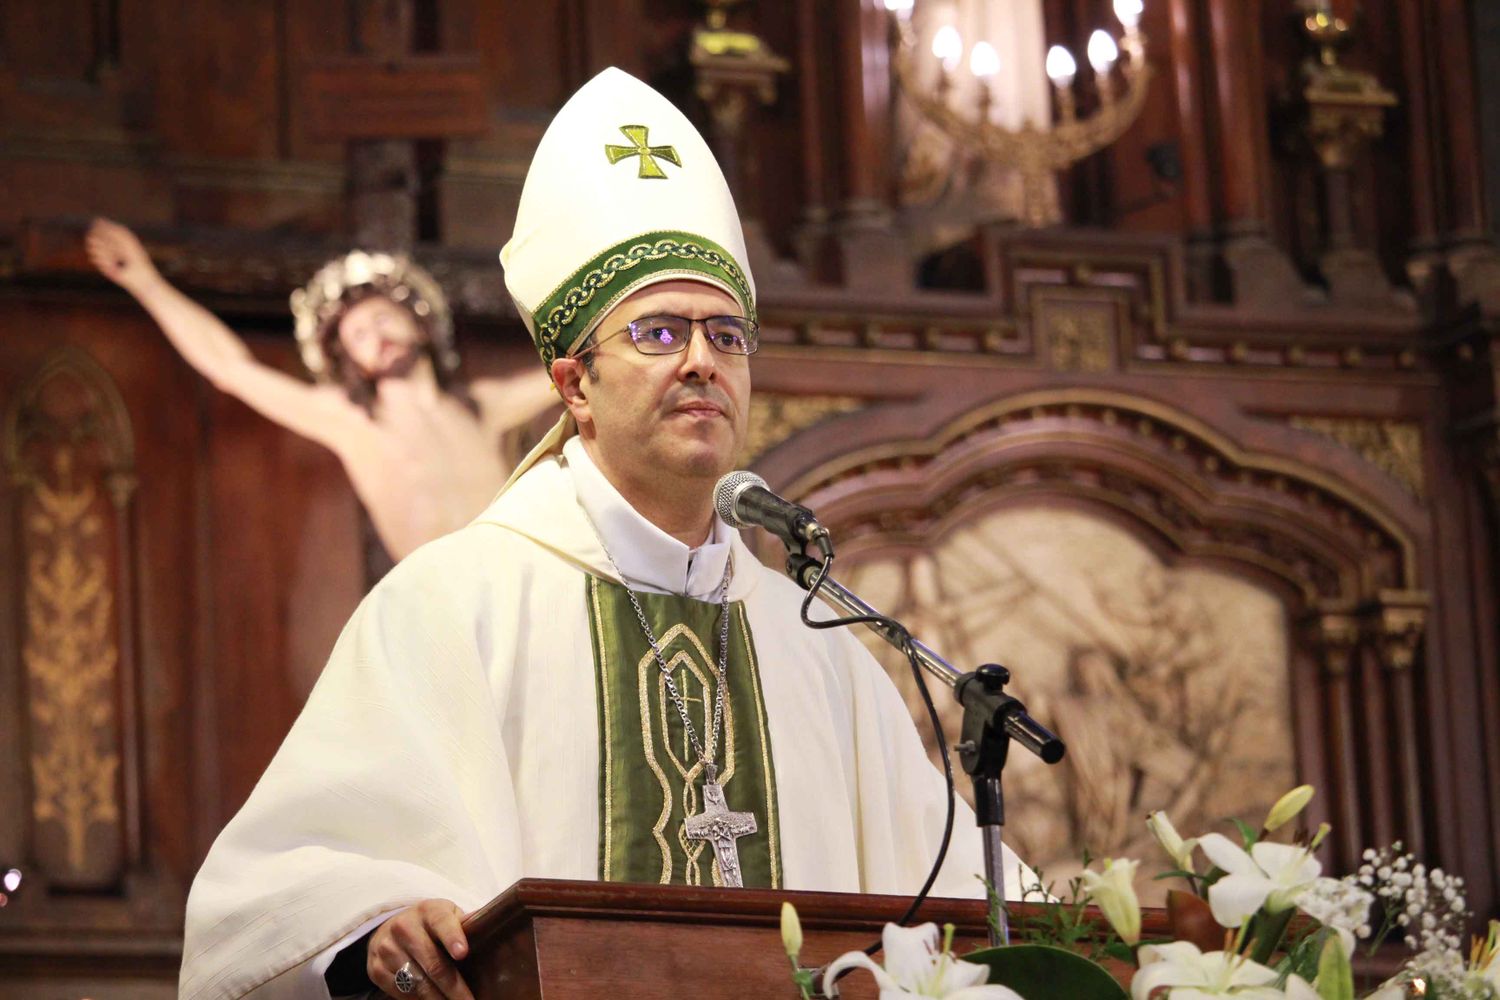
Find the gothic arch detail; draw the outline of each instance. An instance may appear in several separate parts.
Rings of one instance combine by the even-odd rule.
[[[1294,699],[1296,771],[1327,791],[1320,809],[1339,829],[1338,860],[1353,860],[1362,843],[1401,837],[1421,843],[1419,737],[1414,728],[1412,671],[1420,665],[1427,606],[1415,539],[1395,517],[1355,486],[1295,461],[1247,450],[1200,420],[1156,401],[1105,390],[1067,389],[1026,393],[977,407],[923,439],[889,440],[825,463],[786,484],[785,493],[814,509],[838,540],[840,557],[851,573],[864,555],[936,551],[947,538],[999,510],[1065,505],[1117,523],[1157,553],[1163,566],[1215,568],[1270,589],[1285,605],[1285,668]]]

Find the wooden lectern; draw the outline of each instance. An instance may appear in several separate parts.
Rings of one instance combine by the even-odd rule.
[[[801,964],[815,967],[878,938],[886,922],[900,918],[910,899],[906,897],[752,889],[731,890],[576,881],[524,879],[464,921],[472,954],[460,967],[477,1000],[733,1000],[797,997],[780,937],[780,903],[791,900],[800,916],[805,936]],[[918,920],[956,925],[955,951],[961,954],[987,945],[986,908],[982,901],[941,899],[925,902]],[[877,996],[870,975],[857,973],[840,982],[842,996],[854,1000]],[[1165,930],[1165,912],[1146,912],[1147,935]],[[1012,926],[1029,911],[1036,912],[1037,904],[1012,904]]]

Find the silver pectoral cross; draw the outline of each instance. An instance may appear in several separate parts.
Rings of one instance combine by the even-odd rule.
[[[685,832],[688,839],[708,841],[712,847],[724,887],[743,888],[743,879],[738,858],[737,839],[757,832],[758,826],[753,812],[730,812],[721,785],[716,782],[716,770],[710,767],[703,787],[705,806],[702,812],[685,820]]]

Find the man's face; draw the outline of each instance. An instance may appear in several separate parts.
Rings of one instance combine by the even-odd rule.
[[[372,380],[404,376],[409,373],[421,355],[424,336],[416,318],[409,309],[382,295],[376,295],[362,300],[348,310],[339,321],[338,334],[344,352],[364,376]]]
[[[644,485],[664,476],[715,480],[729,470],[745,438],[751,382],[748,356],[723,354],[709,345],[703,326],[696,323],[684,352],[667,355],[640,354],[624,328],[629,322],[668,314],[692,319],[743,314],[735,299],[714,286],[692,280],[675,280],[648,287],[626,298],[601,321],[595,337],[599,345],[593,352],[596,378],[588,375],[579,359],[558,362],[577,378],[581,402],[569,402],[597,462],[607,471]]]

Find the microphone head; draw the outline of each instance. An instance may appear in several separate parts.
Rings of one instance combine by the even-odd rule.
[[[737,470],[726,474],[716,484],[714,495],[714,505],[717,515],[730,526],[737,529],[747,528],[753,526],[738,517],[735,511],[735,503],[740,493],[746,488],[753,487],[768,488],[765,480],[757,474],[743,470]]]

